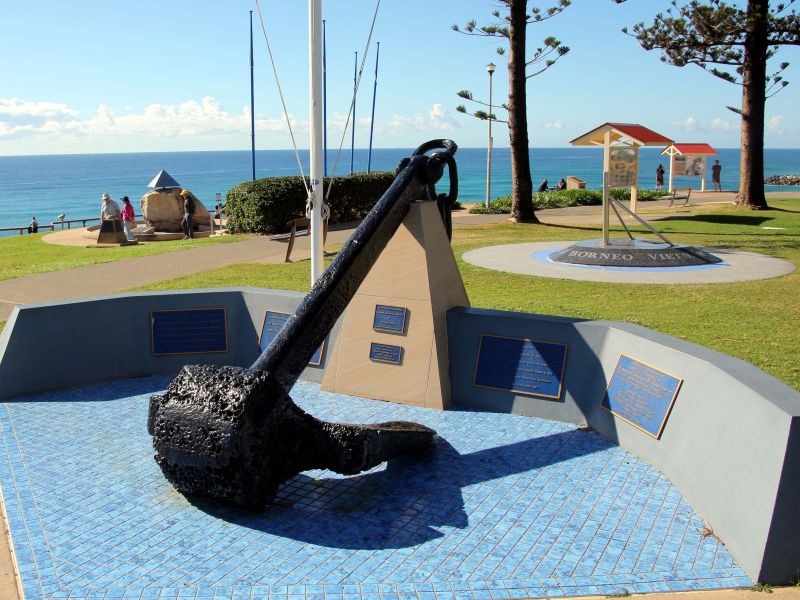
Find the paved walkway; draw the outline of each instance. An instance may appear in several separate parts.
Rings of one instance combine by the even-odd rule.
[[[26,304],[48,302],[117,293],[133,287],[159,282],[239,263],[282,263],[287,245],[262,237],[235,243],[202,247],[182,251],[98,264],[60,271],[37,274],[0,282],[0,321],[8,319],[15,304]],[[601,206],[585,206],[537,211],[538,218],[545,224],[598,225],[601,221]],[[471,215],[466,210],[454,212],[453,217],[454,227],[507,222],[507,215]],[[640,203],[640,215],[649,220],[656,220],[688,210],[682,207],[675,207],[669,212],[663,212],[668,205],[667,199],[653,202]],[[730,203],[736,198],[734,192],[692,192],[691,204]],[[68,245],[85,245],[77,229],[46,235],[43,239],[51,243],[64,243]],[[302,237],[297,240],[292,256],[295,261],[309,258],[309,237]],[[344,243],[353,229],[342,229],[329,231],[328,244],[337,245]],[[768,197],[790,197],[800,199],[800,192],[768,193]]]

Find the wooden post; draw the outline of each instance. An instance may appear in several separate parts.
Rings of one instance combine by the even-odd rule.
[[[602,236],[602,246],[607,246],[609,242],[609,212],[610,160],[611,131],[607,131],[604,135],[604,153],[603,158],[604,162],[603,167],[603,213]]]
[[[635,172],[633,184],[631,188],[631,193],[630,210],[635,214],[637,210],[638,186],[638,171],[639,149],[639,145],[634,145],[634,154]]]
[[[674,159],[674,150],[670,152],[670,156],[669,179],[669,183],[668,190],[671,194],[673,191],[673,181]]]

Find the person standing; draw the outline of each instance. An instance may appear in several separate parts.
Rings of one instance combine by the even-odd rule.
[[[123,207],[121,213],[122,224],[126,237],[128,241],[136,241],[135,235],[133,233],[132,229],[136,227],[135,220],[135,212],[131,203],[127,195],[122,197]]]
[[[29,234],[36,233],[38,232],[38,228],[39,226],[38,221],[37,221],[35,216],[33,216],[31,221],[27,229]]]
[[[663,189],[664,185],[664,175],[665,171],[662,164],[659,164],[656,170],[656,189]]]
[[[714,188],[714,191],[722,191],[721,186],[721,170],[722,168],[719,162],[719,160],[715,160],[715,162],[711,169],[712,173],[712,180]]]
[[[184,201],[184,214],[182,222],[182,228],[185,236],[181,239],[193,239],[192,225],[192,221],[195,210],[195,204],[190,192],[184,188],[180,193]]]
[[[100,214],[100,222],[120,218],[120,209],[118,205],[110,196],[107,192],[102,195],[102,202]]]

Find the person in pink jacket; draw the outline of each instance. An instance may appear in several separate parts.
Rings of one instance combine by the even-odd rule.
[[[135,214],[134,209],[128,197],[124,196],[122,199],[123,203],[121,214],[121,218],[124,230],[128,241],[135,241],[136,239],[131,228],[135,227]]]

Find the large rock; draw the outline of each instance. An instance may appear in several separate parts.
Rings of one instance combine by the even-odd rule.
[[[175,232],[181,232],[181,222],[183,218],[183,199],[180,193],[182,188],[168,188],[160,190],[154,190],[147,193],[140,200],[141,212],[147,224],[153,226],[156,231]],[[194,225],[208,226],[210,217],[209,213],[205,206],[192,194],[195,204],[195,212],[193,221]]]

